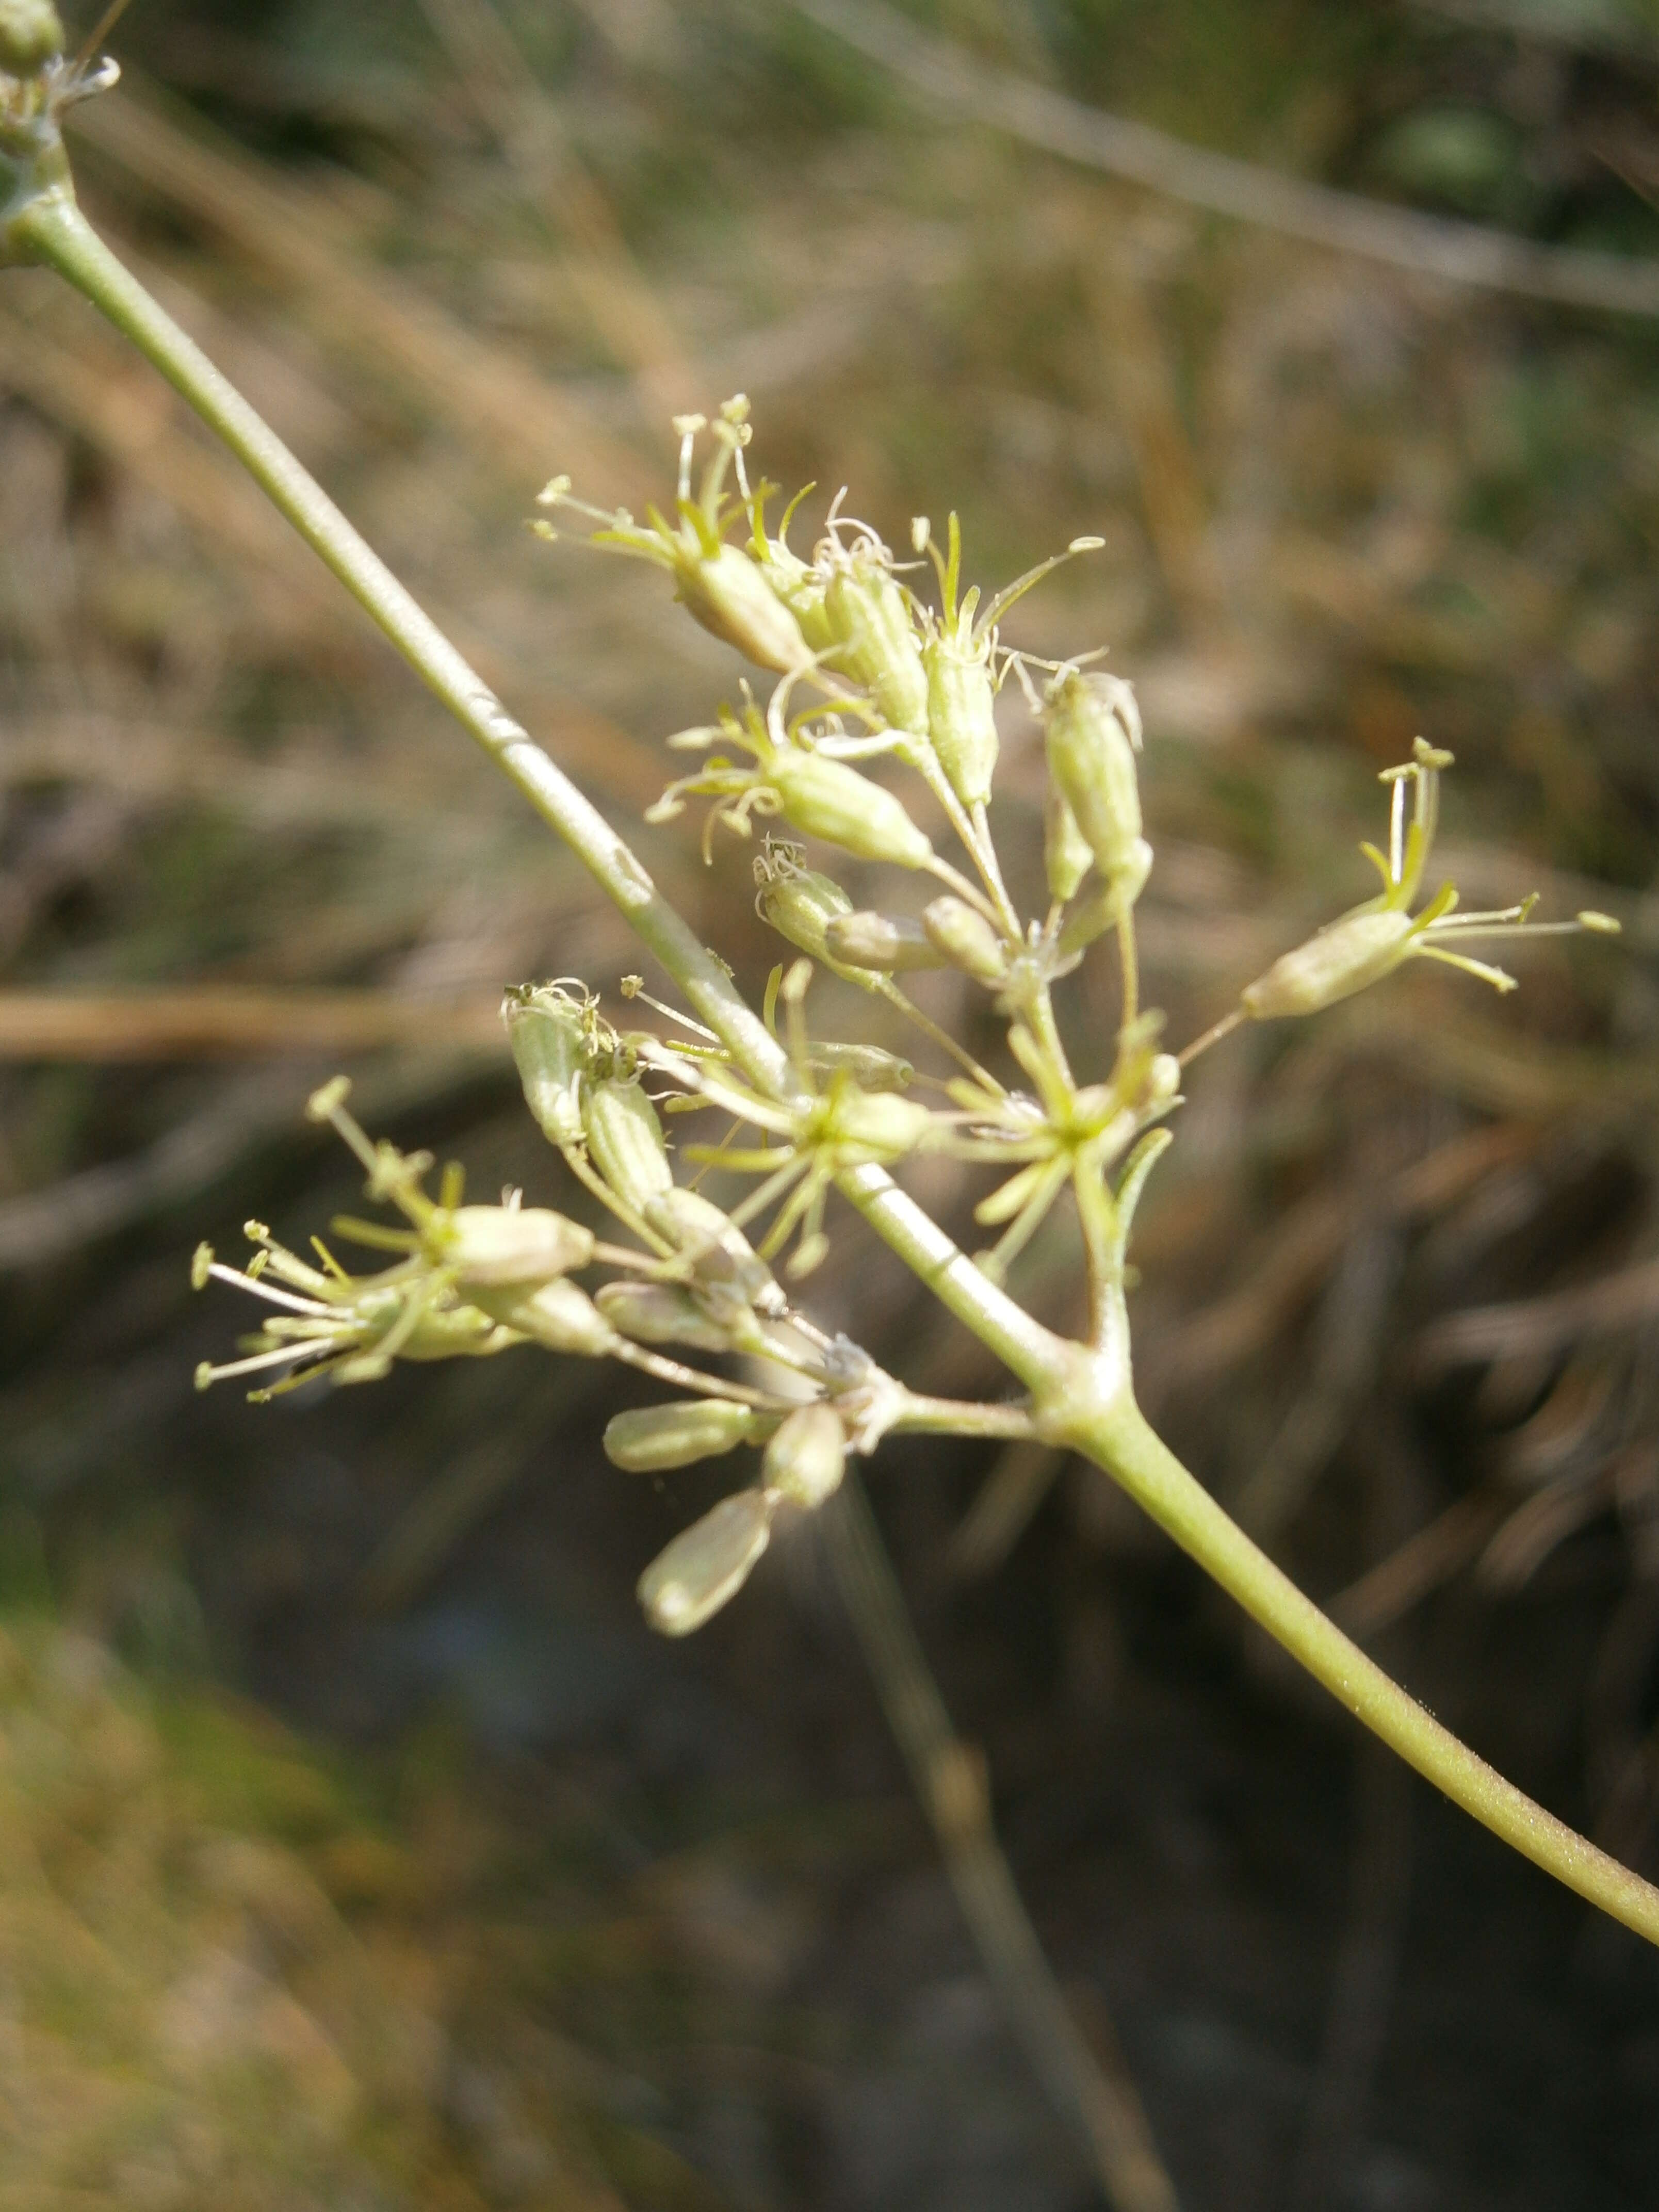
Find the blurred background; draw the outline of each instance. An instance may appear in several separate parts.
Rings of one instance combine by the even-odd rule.
[[[791,489],[841,484],[889,541],[959,509],[972,573],[994,585],[1084,531],[1106,542],[1021,605],[1006,635],[1038,654],[1109,647],[1148,727],[1146,790],[1158,866],[1142,904],[1151,1001],[1183,1043],[1316,923],[1366,894],[1377,773],[1422,733],[1456,753],[1440,856],[1469,903],[1617,915],[1623,942],[1517,947],[1516,998],[1422,965],[1319,1022],[1222,1046],[1194,1070],[1180,1141],[1142,1210],[1135,1307],[1143,1398],[1203,1480],[1449,1723],[1549,1806],[1659,1875],[1659,19],[1648,0],[905,0],[907,76],[836,32],[893,18],[817,0],[136,0],[115,33],[120,92],[79,110],[70,134],[91,215],[613,819],[637,830],[673,729],[708,718],[739,673],[654,574],[524,528],[555,469],[635,508],[672,487],[668,415],[752,397],[759,466]],[[152,372],[55,278],[0,278],[0,2195],[19,2207],[825,2208],[1066,2212],[1098,2199],[1008,2041],[910,1800],[811,1527],[684,1646],[643,1629],[631,1586],[717,1486],[694,1469],[653,1487],[602,1459],[605,1418],[634,1395],[601,1369],[525,1354],[252,1408],[191,1376],[249,1325],[218,1293],[192,1299],[188,1255],[255,1214],[302,1244],[358,1195],[333,1139],[304,1126],[307,1091],[337,1066],[371,1126],[548,1203],[571,1194],[523,1111],[495,1012],[503,983],[574,973],[612,991],[635,961],[619,923]],[[1000,1824],[1024,1896],[1081,2014],[1135,2083],[1188,2212],[1507,2212],[1649,2205],[1659,2175],[1659,1968],[1380,1755],[1097,1476],[1040,1455],[906,1444],[873,1463],[876,1508],[957,1723],[989,1758]],[[924,1389],[994,1392],[996,1374],[845,1218],[811,1301]],[[705,871],[691,822],[638,832],[663,882],[757,988],[777,952],[751,909],[747,853]],[[1155,127],[1178,149],[1162,191],[1000,128],[1011,85]],[[1368,237],[1369,209],[1421,217],[1391,261],[1200,205],[1301,180],[1278,205]],[[1508,290],[1444,281],[1437,222],[1579,257],[1509,256]],[[1017,872],[1038,866],[1032,732],[1011,697],[1004,736]],[[1031,1250],[1018,1286],[1064,1321],[1073,1254],[1063,1225]],[[1085,968],[1072,1002],[1080,1050],[1115,1020],[1110,975]],[[975,1193],[933,1176],[921,1193],[967,1234]]]

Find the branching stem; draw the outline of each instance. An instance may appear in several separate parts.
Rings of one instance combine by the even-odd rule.
[[[1225,1589],[1354,1714],[1445,1793],[1542,1868],[1651,1942],[1659,1943],[1659,1893],[1532,1802],[1434,1720],[1310,1602],[1218,1506],[1144,1421],[1129,1389],[1127,1329],[1111,1313],[1094,1348],[1068,1343],[1041,1325],[988,1279],[882,1168],[849,1170],[838,1179],[842,1192],[921,1281],[1032,1391],[1038,1434],[1082,1452],[1114,1477]],[[76,209],[60,159],[40,162],[41,188],[14,195],[5,211],[4,252],[54,267],[131,338],[221,437],[419,675],[570,847],[759,1092],[784,1100],[797,1090],[787,1054],[614,830],[530,738],[258,415],[97,237]],[[1237,1024],[1231,1014],[1180,1055],[1184,1065]],[[635,1363],[687,1378],[694,1372],[644,1353]],[[684,1387],[732,1389],[704,1377]]]

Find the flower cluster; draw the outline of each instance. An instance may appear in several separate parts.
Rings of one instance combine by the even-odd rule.
[[[1367,846],[1382,890],[1274,963],[1213,1029],[1178,1055],[1164,1048],[1162,1014],[1141,1006],[1134,913],[1154,863],[1139,799],[1140,717],[1131,687],[1085,655],[1042,663],[1003,647],[997,625],[1012,603],[1093,539],[1081,539],[991,596],[963,585],[961,528],[952,514],[941,549],[925,518],[913,523],[908,567],[836,497],[810,562],[787,544],[799,497],[770,534],[768,485],[747,478],[748,408],[739,397],[708,422],[684,417],[674,515],[597,514],[556,478],[543,504],[598,520],[591,542],[664,568],[692,617],[777,680],[763,703],[750,690],[669,745],[702,757],[651,811],[665,820],[696,795],[712,799],[702,843],[779,820],[797,836],[763,835],[752,860],[757,913],[797,956],[773,969],[763,1005],[791,1079],[769,1090],[708,1030],[624,978],[623,998],[664,1018],[664,1030],[623,1026],[571,979],[511,989],[501,1008],[529,1109],[575,1180],[625,1243],[507,1193],[499,1206],[465,1206],[457,1169],[428,1195],[431,1160],[370,1142],[345,1109],[343,1082],[311,1101],[363,1162],[370,1195],[395,1207],[402,1226],[343,1219],[337,1232],[390,1257],[378,1273],[350,1275],[321,1244],[313,1266],[249,1224],[258,1253],[240,1272],[198,1254],[197,1280],[229,1279],[275,1310],[238,1358],[198,1378],[260,1374],[259,1398],[325,1372],[340,1383],[382,1376],[395,1359],[491,1355],[520,1344],[623,1362],[673,1387],[672,1400],[617,1414],[605,1437],[617,1466],[653,1474],[754,1446],[759,1471],[667,1547],[639,1583],[647,1616],[666,1634],[698,1627],[742,1585],[785,1507],[814,1510],[836,1492],[849,1452],[868,1452],[895,1427],[1021,1434],[1022,1410],[924,1401],[800,1310],[793,1290],[830,1252],[829,1203],[843,1179],[939,1153],[993,1173],[975,1218],[999,1235],[977,1263],[1001,1282],[1067,1195],[1088,1266],[1094,1346],[1119,1340],[1129,1223],[1192,1058],[1243,1022],[1315,1013],[1419,957],[1449,963],[1507,990],[1511,979],[1466,951],[1493,937],[1538,933],[1532,905],[1463,915],[1448,884],[1419,908],[1448,756],[1419,741],[1411,761],[1386,775],[1393,802],[1387,852]],[[1048,773],[1039,911],[1024,915],[1007,885],[989,816],[1000,752],[996,703],[1012,673],[1041,732]],[[1074,1073],[1054,989],[1107,936],[1115,940],[1123,1001],[1115,1042]],[[1006,1065],[994,1073],[913,1001],[900,978],[951,969],[983,994],[1004,1026]],[[818,969],[884,1003],[918,1035],[915,1059],[866,1039],[813,1036],[806,1005]],[[860,906],[799,839],[930,884],[913,910]],[[866,772],[878,757],[911,777],[957,848],[946,858],[899,792]],[[665,1121],[701,1112],[726,1121],[719,1139],[670,1146]],[[573,1279],[596,1267],[609,1272],[591,1292]],[[910,580],[932,568],[936,605]],[[1613,928],[1593,913],[1557,927]],[[697,439],[714,446],[694,489]]]

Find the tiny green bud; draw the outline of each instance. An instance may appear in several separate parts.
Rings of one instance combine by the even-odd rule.
[[[1139,895],[1151,867],[1152,854],[1141,835],[1142,821],[1135,757],[1139,734],[1139,714],[1128,686],[1119,680],[1067,670],[1048,689],[1044,716],[1048,766],[1053,784],[1066,803],[1105,882],[1128,904]]]
[[[521,987],[504,997],[501,1012],[526,1102],[539,1127],[550,1142],[560,1146],[579,1145],[584,1138],[578,1086],[586,1053],[586,1033],[582,1008],[562,992],[550,987]]]
[[[906,1091],[915,1079],[914,1064],[879,1047],[855,1042],[812,1041],[809,1049],[809,1063],[816,1071],[831,1075],[845,1073],[864,1091],[878,1093]]]
[[[625,1336],[636,1342],[654,1345],[678,1345],[714,1354],[733,1350],[732,1331],[707,1313],[690,1293],[672,1285],[619,1281],[605,1285],[597,1294],[596,1304],[602,1316]]]
[[[841,1484],[845,1466],[846,1438],[841,1419],[830,1406],[821,1401],[799,1407],[785,1419],[764,1449],[762,1484],[792,1504],[811,1511],[822,1505]]]
[[[603,1448],[613,1464],[629,1472],[652,1473],[679,1468],[728,1451],[749,1439],[756,1430],[757,1416],[750,1406],[723,1398],[700,1398],[626,1411],[613,1417],[604,1431]]]
[[[464,1291],[544,1283],[590,1264],[595,1242],[591,1231],[550,1209],[464,1206],[440,1218],[434,1233],[442,1261],[458,1267],[459,1286]]]
[[[969,807],[986,803],[991,797],[1000,743],[994,714],[995,690],[986,649],[963,646],[954,633],[942,630],[932,635],[921,651],[927,679],[927,730],[936,755],[956,795]]]
[[[1054,902],[1064,904],[1073,896],[1093,861],[1093,851],[1079,829],[1074,814],[1060,789],[1051,783],[1046,794],[1044,810],[1044,857],[1048,889]]]
[[[1575,917],[1580,928],[1593,933],[1607,934],[1621,934],[1621,926],[1616,918],[1597,910],[1580,910]]]
[[[190,1276],[192,1290],[199,1291],[205,1287],[209,1280],[215,1261],[215,1252],[212,1244],[204,1241],[198,1244],[192,1257]]]
[[[836,644],[832,664],[870,692],[887,726],[921,736],[927,728],[928,684],[905,592],[894,577],[884,553],[860,552],[833,570],[823,596],[825,623]]]
[[[1315,1013],[1362,989],[1389,973],[1407,956],[1413,927],[1410,915],[1396,909],[1359,913],[1343,918],[1281,957],[1241,995],[1244,1011],[1253,1019],[1266,1019]]]
[[[774,1503],[763,1490],[750,1489],[729,1496],[670,1543],[640,1577],[636,1592],[649,1624],[660,1633],[673,1636],[689,1634],[704,1624],[737,1593],[767,1547]]]
[[[894,794],[843,763],[817,753],[780,749],[766,765],[766,781],[777,790],[786,817],[799,830],[840,846],[860,858],[915,868],[925,866],[933,854],[931,844]]]
[[[656,1110],[637,1080],[607,1078],[582,1084],[580,1096],[583,1130],[590,1157],[606,1184],[628,1206],[639,1212],[654,1198],[673,1187],[665,1141]]]
[[[848,967],[886,974],[936,968],[945,963],[944,957],[918,922],[904,918],[892,918],[873,911],[846,912],[829,921],[824,933],[829,952]]]
[[[673,564],[678,597],[701,626],[734,647],[757,665],[788,675],[811,665],[812,656],[796,617],[750,557],[735,544],[722,543],[713,556],[683,556]]]
[[[50,0],[0,0],[0,70],[18,78],[33,76],[64,51],[65,37],[58,15]]]
[[[620,1344],[617,1333],[580,1286],[563,1277],[546,1283],[529,1296],[512,1303],[490,1297],[490,1307],[502,1307],[498,1316],[505,1324],[550,1351],[574,1356],[594,1358],[610,1356]]]
[[[833,956],[828,943],[829,927],[852,910],[848,894],[827,875],[779,857],[780,848],[774,843],[753,865],[757,883],[757,908],[763,918],[798,949],[868,991],[879,988],[876,979],[852,963],[844,963]],[[781,849],[785,854],[800,852],[804,848],[786,845]]]
[[[1006,949],[996,931],[986,919],[963,900],[947,894],[932,902],[923,914],[923,926],[928,939],[949,963],[988,985],[996,986],[1004,981],[1007,968]]]

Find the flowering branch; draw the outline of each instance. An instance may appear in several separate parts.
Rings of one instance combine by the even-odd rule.
[[[811,563],[765,536],[763,489],[745,493],[742,410],[726,410],[724,444],[752,527],[748,552],[725,537],[724,474],[637,539],[615,518],[612,541],[667,566],[694,615],[789,683],[821,666],[854,696],[794,726],[737,716],[755,766],[705,763],[716,797],[781,811],[806,835],[913,869],[932,851],[895,799],[854,763],[883,748],[942,794],[984,894],[963,877],[921,917],[927,946],[992,994],[1030,1094],[966,1072],[947,1081],[948,1115],[816,1068],[797,985],[781,1039],[661,895],[628,846],[522,729],[258,416],[107,249],[78,212],[58,133],[58,115],[90,82],[19,46],[0,52],[1,258],[52,265],[132,339],[237,456],[456,718],[576,854],[676,984],[712,1059],[662,1042],[650,1064],[691,1069],[684,1091],[723,1099],[775,1152],[765,1204],[780,1207],[759,1249],[714,1204],[678,1186],[628,1054],[552,1003],[522,1009],[513,1023],[528,1096],[558,1146],[646,1237],[629,1278],[589,1300],[545,1241],[556,1234],[509,1205],[469,1228],[455,1192],[427,1199],[414,1165],[371,1148],[370,1183],[404,1210],[413,1242],[378,1279],[331,1267],[303,1282],[266,1239],[243,1281],[284,1286],[250,1360],[292,1375],[329,1365],[337,1381],[364,1381],[395,1358],[471,1355],[530,1340],[591,1356],[623,1342],[632,1364],[652,1329],[706,1331],[735,1351],[765,1344],[811,1378],[805,1405],[710,1377],[712,1395],[618,1418],[608,1446],[621,1465],[661,1466],[756,1442],[763,1473],[681,1536],[641,1577],[641,1597],[659,1628],[683,1634],[728,1600],[761,1554],[775,1511],[812,1508],[836,1488],[844,1456],[902,1425],[1034,1435],[1083,1453],[1103,1468],[1354,1714],[1478,1819],[1595,1904],[1659,1942],[1659,1893],[1532,1803],[1441,1727],[1296,1590],[1158,1441],[1133,1402],[1122,1256],[1134,1202],[1177,1096],[1181,1066],[1237,1021],[1310,1014],[1423,953],[1501,977],[1458,949],[1476,930],[1520,933],[1531,908],[1457,920],[1445,890],[1413,917],[1444,757],[1422,751],[1400,770],[1382,894],[1269,969],[1222,1024],[1178,1059],[1158,1049],[1159,1016],[1139,1012],[1132,911],[1152,863],[1136,789],[1139,723],[1127,685],[1070,663],[1055,669],[1041,701],[1050,771],[1048,916],[1020,926],[988,840],[987,705],[1013,661],[963,617],[953,541],[943,617],[929,622],[873,532],[833,517]],[[798,1231],[797,1266],[819,1256],[822,1201],[833,1186],[1027,1389],[1031,1409],[954,1409],[912,1397],[856,1347],[818,1333],[775,1284],[764,1255]],[[1071,1344],[1034,1321],[998,1280],[1066,1189],[1075,1192],[1091,1264],[1090,1340]],[[976,1264],[896,1184],[891,1170],[926,1144],[1014,1167],[980,1212],[1006,1233]],[[1107,933],[1116,937],[1127,1007],[1112,1069],[1095,1085],[1075,1080],[1054,1018],[1051,988]],[[872,940],[825,926],[824,950],[844,967]],[[513,1249],[491,1262],[466,1242],[473,1230]],[[542,1031],[538,1060],[524,1024],[532,1011]],[[337,1094],[317,1109],[342,1125]]]

